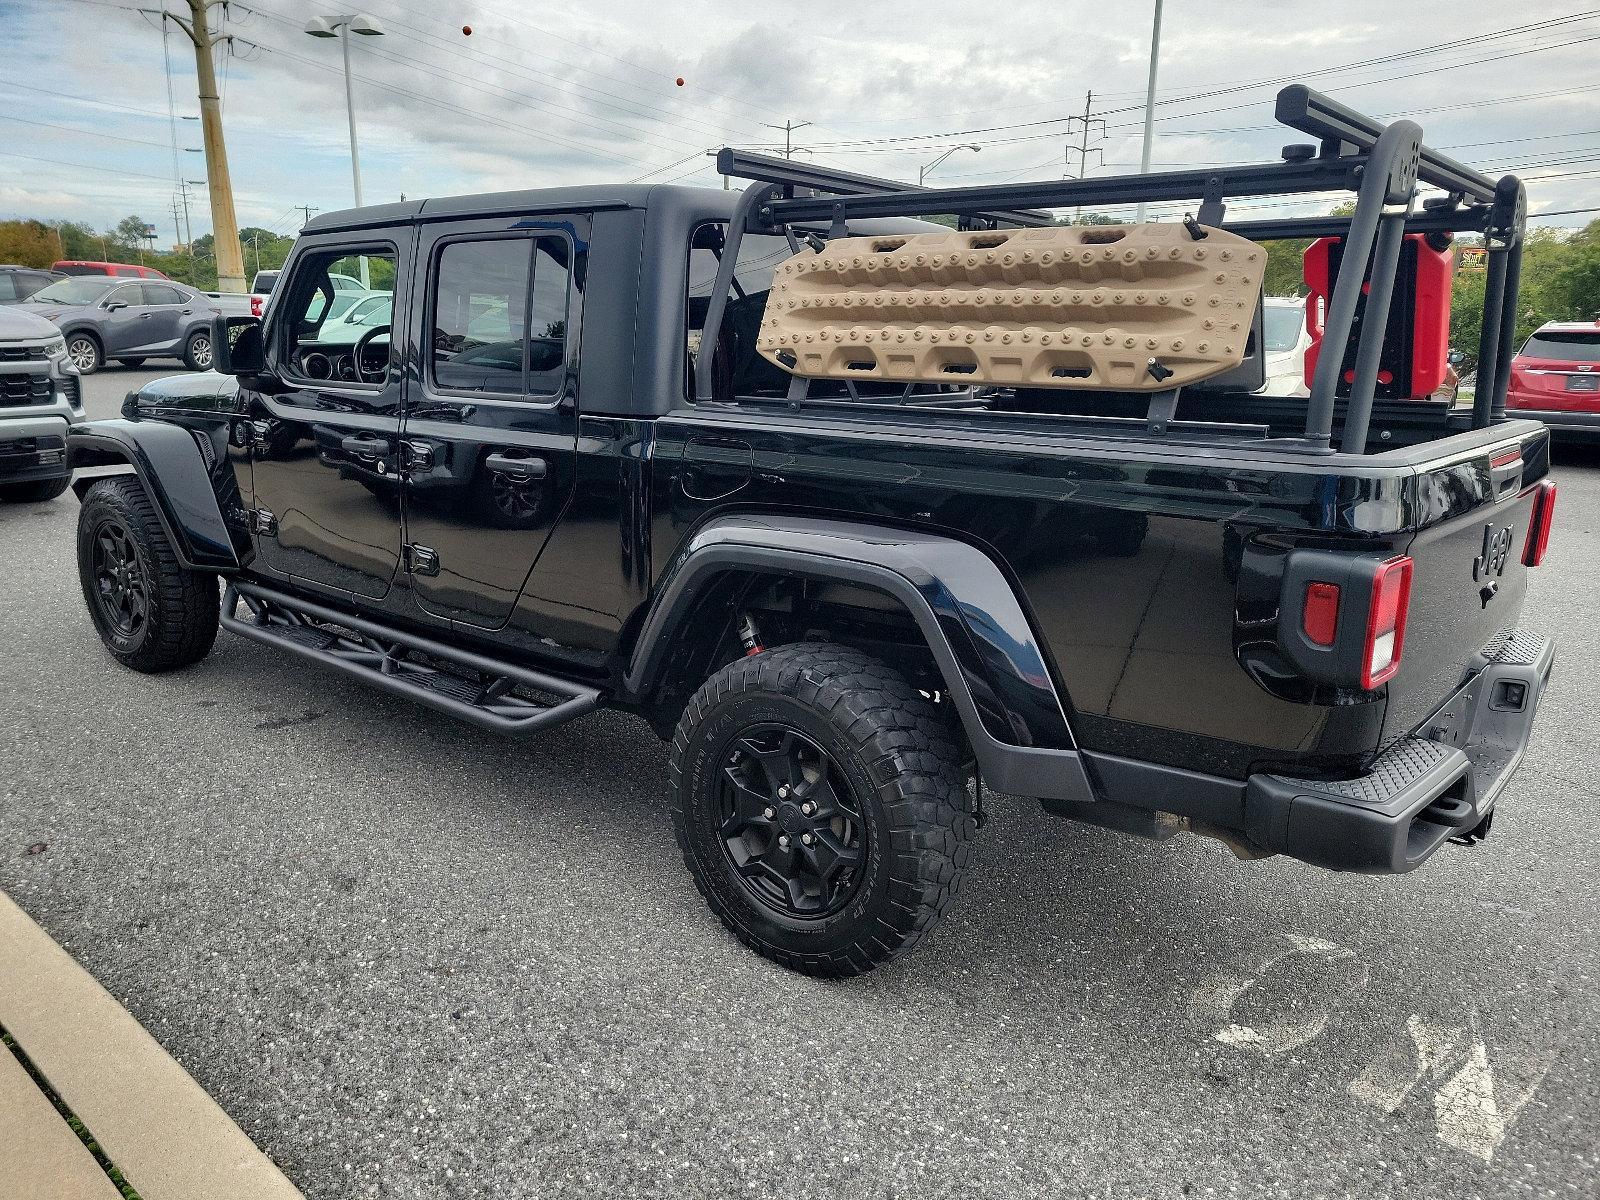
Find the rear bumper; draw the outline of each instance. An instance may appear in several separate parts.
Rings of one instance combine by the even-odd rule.
[[[1591,412],[1579,411],[1545,410],[1530,408],[1507,408],[1507,417],[1540,421],[1566,438],[1600,439],[1600,411]]]
[[[1521,762],[1543,688],[1554,664],[1554,646],[1546,637],[1514,631],[1498,639],[1479,656],[1479,667],[1453,695],[1413,732],[1387,749],[1364,775],[1345,781],[1310,780],[1263,774],[1251,776],[1245,794],[1245,833],[1260,847],[1330,869],[1380,874],[1401,873],[1415,869],[1449,839],[1475,839],[1487,831],[1494,804]]]

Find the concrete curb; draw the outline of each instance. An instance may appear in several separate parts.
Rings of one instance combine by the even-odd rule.
[[[115,999],[4,894],[0,892],[0,1022],[63,1101],[74,1112],[144,1200],[214,1200],[218,1197],[247,1196],[255,1200],[303,1200],[301,1193]],[[0,1049],[42,1103],[50,1107],[8,1051]],[[95,1197],[100,1191],[62,1191],[59,1195]],[[0,1087],[9,1098],[9,1067]],[[57,1118],[60,1131],[76,1142],[74,1134]],[[25,1159],[37,1157],[33,1147],[23,1146]],[[9,1153],[0,1158],[0,1170],[8,1163]]]

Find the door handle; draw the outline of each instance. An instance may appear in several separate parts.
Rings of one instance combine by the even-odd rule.
[[[140,320],[149,319],[154,314],[146,313],[140,313]]]
[[[485,465],[490,471],[506,475],[515,482],[524,483],[545,478],[548,472],[548,464],[544,459],[515,457],[507,453],[497,452],[489,455],[485,460]]]
[[[370,460],[375,460],[387,454],[391,448],[391,444],[386,439],[376,438],[364,435],[353,435],[342,438],[340,445],[343,450],[354,457]]]

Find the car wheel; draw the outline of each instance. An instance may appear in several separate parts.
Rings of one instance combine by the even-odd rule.
[[[122,366],[133,369],[141,367],[147,361],[142,357],[135,357],[131,358],[123,358],[118,360]]]
[[[933,927],[958,891],[971,858],[975,823],[957,748],[932,705],[894,670],[862,653],[835,644],[801,643],[750,655],[723,668],[699,689],[678,723],[670,753],[675,835],[698,888],[726,927],[748,947],[788,968],[819,977],[865,973],[905,952]]]
[[[0,500],[15,502],[35,502],[52,500],[65,493],[70,481],[68,476],[55,479],[21,482],[0,485]]]
[[[211,334],[206,330],[198,330],[190,335],[185,345],[183,360],[189,369],[195,371],[205,371],[211,368],[213,361],[213,352]]]
[[[200,661],[210,650],[218,630],[220,603],[216,575],[183,568],[143,486],[135,478],[120,476],[97,481],[85,495],[79,516],[77,546],[80,581],[86,604],[101,638],[114,657],[132,669],[148,673],[165,672]]]
[[[77,332],[67,336],[66,349],[68,359],[81,376],[93,374],[103,366],[104,361],[103,350],[97,338],[87,332]]]

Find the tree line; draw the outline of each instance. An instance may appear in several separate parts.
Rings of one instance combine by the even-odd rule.
[[[179,281],[206,292],[217,289],[217,272],[212,234],[195,237],[191,247],[160,251],[152,250],[145,233],[150,223],[136,214],[127,216],[102,232],[80,222],[21,219],[0,221],[0,263],[47,268],[54,262],[64,260],[107,261],[148,265]],[[294,236],[277,234],[258,227],[241,228],[247,283],[256,271],[281,268],[293,244]]]

